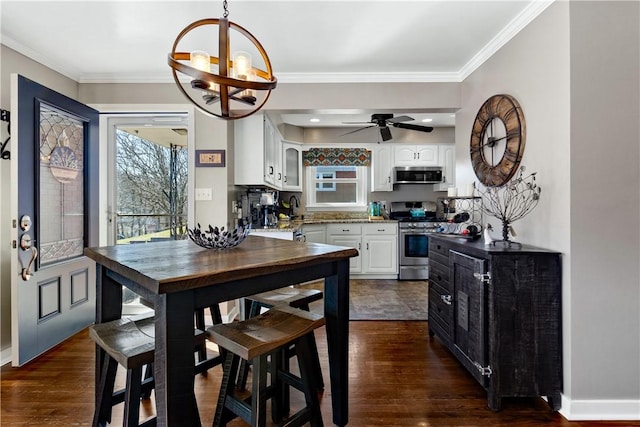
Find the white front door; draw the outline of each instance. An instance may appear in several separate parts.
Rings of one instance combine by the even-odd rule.
[[[11,198],[13,254],[11,263],[12,323],[12,365],[17,366],[23,365],[93,322],[95,318],[95,263],[82,255],[84,248],[98,244],[98,112],[78,102],[19,75],[11,75],[11,145]]]

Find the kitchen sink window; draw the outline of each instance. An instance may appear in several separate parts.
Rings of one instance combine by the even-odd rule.
[[[366,206],[366,198],[367,178],[366,167],[360,166],[310,166],[306,168],[306,181],[307,207],[344,210],[359,210]]]

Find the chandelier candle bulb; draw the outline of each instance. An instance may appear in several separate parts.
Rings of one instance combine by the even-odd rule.
[[[210,57],[208,53],[203,51],[192,51],[190,54],[190,64],[192,67],[205,72],[210,72]]]
[[[235,78],[241,80],[249,80],[249,76],[252,70],[252,61],[251,56],[248,52],[239,51],[234,54],[233,59],[233,70]]]

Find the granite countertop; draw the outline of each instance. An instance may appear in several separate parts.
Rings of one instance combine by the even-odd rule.
[[[295,232],[300,229],[302,225],[320,224],[360,223],[364,224],[383,223],[397,223],[397,221],[388,219],[372,220],[367,217],[362,217],[360,218],[312,218],[298,219],[286,221],[279,221],[276,226],[267,228],[255,228],[250,232]]]

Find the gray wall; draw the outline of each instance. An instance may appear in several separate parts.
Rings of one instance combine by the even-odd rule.
[[[640,105],[640,2],[572,2],[570,19],[571,59],[571,106],[570,217],[571,267],[572,287],[570,296],[572,327],[571,397],[578,400],[640,398],[640,211]],[[606,31],[593,32],[593,23],[605,23]]]
[[[556,2],[464,81],[462,91],[462,107],[456,116],[457,181],[473,180],[468,145],[471,126],[478,108],[490,96],[499,92],[514,95],[523,108],[527,124],[527,143],[522,163],[531,171],[538,171],[537,183],[543,188],[540,204],[528,216],[514,224],[517,240],[560,251],[563,255],[563,316],[564,396],[562,412],[570,419],[626,418],[640,419],[640,338],[639,209],[640,201],[639,56],[639,2]],[[595,28],[594,23],[608,23]]]

